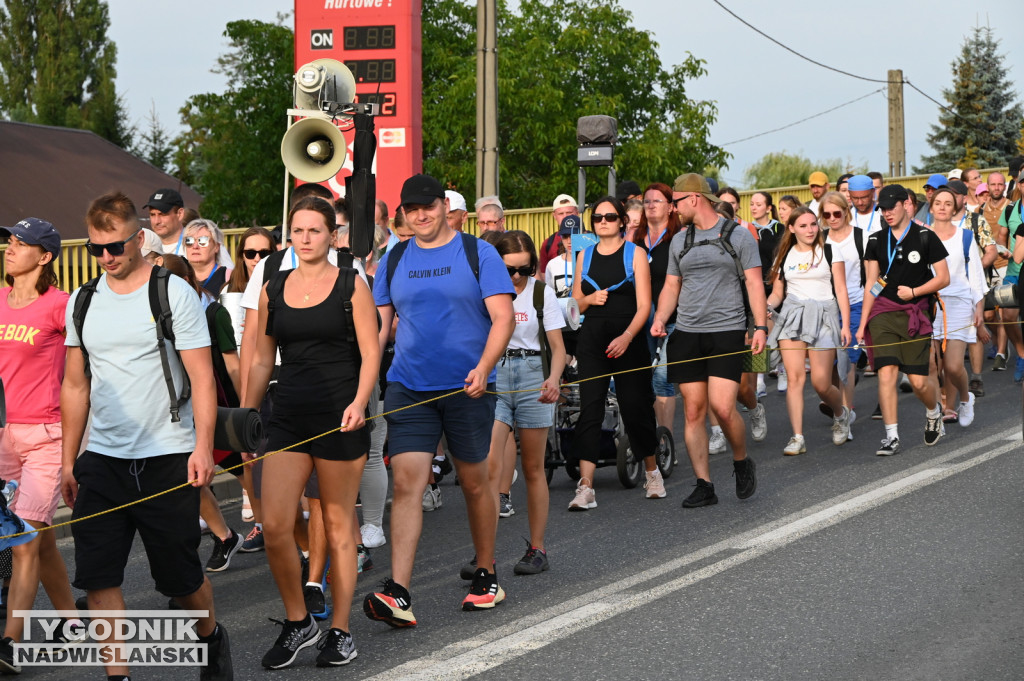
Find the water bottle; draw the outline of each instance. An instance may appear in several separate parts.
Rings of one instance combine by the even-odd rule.
[[[19,485],[18,481],[12,480],[6,483],[2,490],[2,493],[7,503],[10,504],[12,500]]]

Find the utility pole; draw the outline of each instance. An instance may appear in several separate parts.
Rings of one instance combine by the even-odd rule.
[[[888,70],[888,122],[889,144],[889,177],[901,177],[907,174],[906,161],[903,86],[903,70]]]
[[[496,0],[477,0],[477,116],[476,137],[477,141],[476,192],[477,197],[499,194],[498,181],[498,107],[497,84],[496,11]]]

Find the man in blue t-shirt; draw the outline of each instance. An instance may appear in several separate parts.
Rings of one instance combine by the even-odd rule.
[[[398,315],[394,360],[389,372],[385,403],[394,491],[391,515],[392,575],[380,591],[367,595],[363,604],[367,616],[395,627],[415,626],[409,591],[415,554],[422,527],[422,497],[442,432],[447,439],[464,497],[477,560],[470,590],[463,602],[463,610],[491,609],[505,598],[493,568],[498,511],[495,492],[489,485],[487,461],[494,418],[494,367],[505,350],[514,328],[513,288],[502,259],[491,245],[451,229],[446,219],[449,205],[439,181],[424,174],[408,178],[401,191],[401,210],[415,237],[388,252],[380,263],[373,291],[382,322],[381,345],[385,345],[394,317]],[[396,266],[388,260],[398,257]]]

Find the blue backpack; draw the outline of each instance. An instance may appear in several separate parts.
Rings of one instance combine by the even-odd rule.
[[[634,281],[633,261],[636,245],[632,242],[626,240],[623,252],[624,266],[626,275],[625,279],[605,289],[610,292],[620,287],[628,282]],[[591,284],[597,291],[602,289],[588,274],[596,244],[585,249],[581,275],[582,279]]]

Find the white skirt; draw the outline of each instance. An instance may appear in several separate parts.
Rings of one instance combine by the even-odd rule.
[[[969,299],[952,296],[942,296],[940,292],[941,304],[937,306],[935,319],[933,325],[933,338],[958,340],[970,343],[975,343],[977,339],[977,330],[973,323],[974,306]]]

